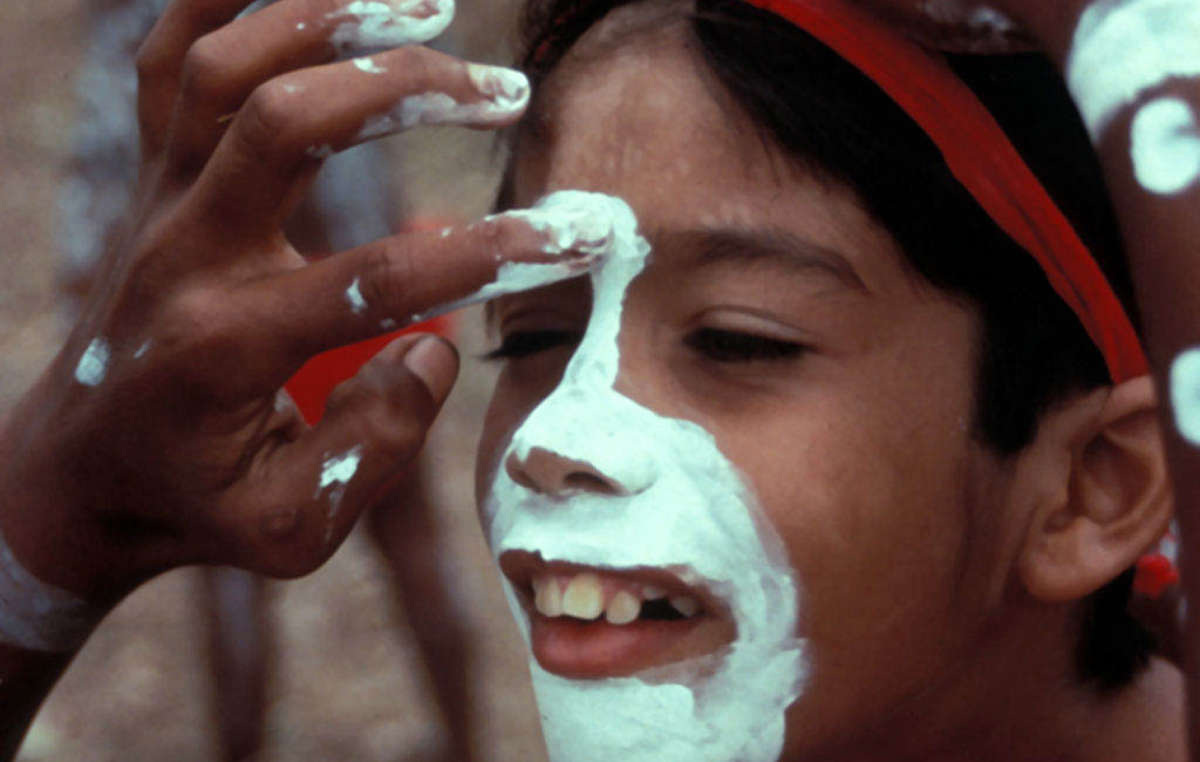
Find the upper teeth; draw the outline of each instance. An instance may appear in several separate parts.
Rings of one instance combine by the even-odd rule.
[[[665,589],[652,585],[640,585],[614,580],[604,581],[595,573],[583,572],[570,576],[542,574],[533,578],[534,606],[541,615],[548,617],[568,616],[588,620],[595,620],[603,614],[607,622],[616,625],[628,624],[638,618],[643,601],[664,599],[669,596]],[[680,595],[668,597],[669,604],[684,617],[692,617],[700,611],[700,603],[694,596]]]

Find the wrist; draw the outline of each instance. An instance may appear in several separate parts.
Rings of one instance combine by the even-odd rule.
[[[105,561],[112,553],[104,547],[76,480],[76,470],[64,455],[69,450],[59,438],[65,427],[51,422],[62,418],[48,412],[55,408],[44,377],[0,425],[0,545],[0,586],[0,593],[24,590],[40,600],[40,606],[82,612],[88,609],[108,610],[107,602],[120,599],[118,569]]]

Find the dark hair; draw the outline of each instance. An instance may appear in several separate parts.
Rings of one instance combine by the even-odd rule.
[[[698,0],[691,26],[704,61],[738,106],[752,118],[765,139],[818,176],[846,185],[897,241],[914,269],[935,286],[968,301],[979,309],[981,325],[974,427],[976,437],[1000,456],[1016,454],[1033,440],[1041,414],[1072,394],[1111,383],[1102,357],[1070,308],[1054,292],[1036,261],[993,222],[949,172],[937,148],[919,126],[866,76],[806,32],[783,19],[738,0]],[[1129,274],[1103,179],[1086,132],[1050,62],[1034,53],[1002,56],[948,56],[949,64],[986,105],[1090,249],[1136,324]],[[1078,663],[1080,677],[1104,690],[1125,685],[1148,663],[1153,638],[1126,610],[1133,574],[1127,572],[1085,600]],[[635,0],[531,0],[525,15],[527,42],[525,66],[535,84],[548,75],[575,41],[612,9]]]

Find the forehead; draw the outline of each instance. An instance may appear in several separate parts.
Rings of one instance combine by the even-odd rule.
[[[649,16],[645,5],[614,12],[577,43],[540,89],[519,141],[517,194],[524,196],[589,185],[625,197],[642,216],[680,207],[679,188],[705,174],[736,172],[736,185],[750,188],[763,168],[771,163],[750,122],[731,104],[697,55],[684,11]]]
[[[873,221],[849,189],[818,177],[784,156],[736,103],[704,58],[691,28],[687,4],[639,4],[615,11],[580,40],[541,86],[519,137],[512,179],[513,203],[522,207],[550,192],[567,189],[593,190],[620,196],[631,205],[648,234],[703,230],[788,231],[817,245],[844,252],[864,281],[887,280],[900,273],[909,286],[909,272],[890,235]]]

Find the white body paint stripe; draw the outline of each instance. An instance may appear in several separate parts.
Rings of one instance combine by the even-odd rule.
[[[1134,103],[1147,91],[1174,77],[1186,78],[1200,76],[1200,3],[1195,0],[1098,0],[1085,10],[1077,27],[1067,65],[1067,83],[1094,142],[1098,142],[1104,130],[1120,110]]]
[[[74,374],[77,381],[84,386],[94,387],[100,385],[106,376],[111,353],[108,343],[102,338],[96,338],[87,347],[79,360]]]
[[[1158,195],[1176,195],[1195,185],[1200,178],[1200,133],[1194,112],[1188,103],[1178,98],[1169,97],[1155,99],[1140,108],[1131,123],[1131,158],[1136,179],[1143,188]]]
[[[1177,429],[1182,437],[1193,445],[1200,446],[1200,347],[1194,347],[1179,354],[1172,364],[1169,374],[1169,392]]]

